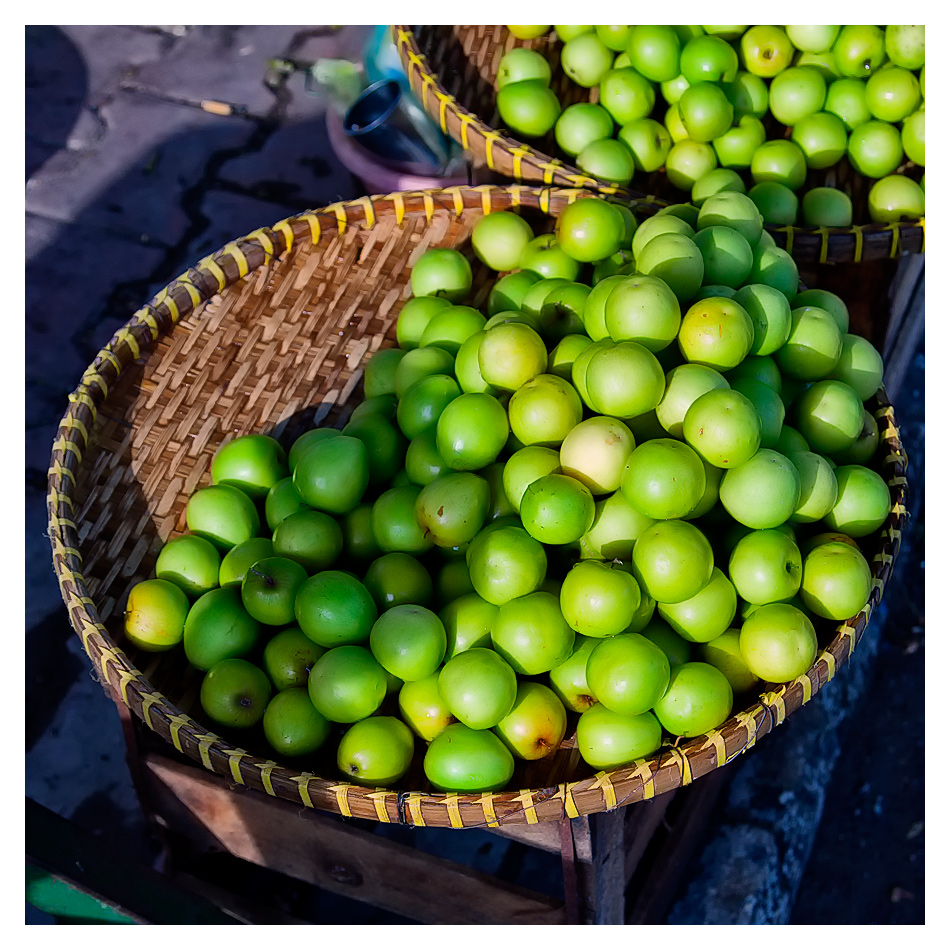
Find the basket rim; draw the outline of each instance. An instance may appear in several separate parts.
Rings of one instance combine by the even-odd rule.
[[[466,210],[490,211],[521,204],[547,212],[591,192],[573,189],[483,185],[364,197],[296,215],[227,244],[173,281],[136,312],[97,355],[72,393],[53,445],[48,477],[47,509],[54,570],[73,626],[101,681],[150,728],[207,769],[295,804],[386,822],[459,828],[555,820],[608,810],[671,790],[735,759],[807,701],[834,676],[853,651],[881,598],[898,551],[905,514],[906,458],[892,409],[882,388],[876,395],[875,415],[889,449],[884,472],[893,503],[872,564],[873,587],[867,603],[855,617],[837,626],[833,639],[807,672],[787,684],[769,684],[757,701],[705,735],[664,746],[654,755],[618,769],[599,771],[593,776],[544,788],[465,794],[373,789],[288,768],[229,743],[185,713],[152,687],[106,630],[86,585],[72,493],[97,412],[122,372],[184,316],[232,284],[289,250],[295,241],[309,241],[316,245],[349,227],[372,228],[381,216],[423,212],[428,222],[439,208],[460,215]]]
[[[431,118],[475,159],[483,158],[492,171],[500,157],[511,159],[514,180],[595,189],[599,194],[620,196],[649,214],[673,204],[692,202],[671,202],[657,196],[644,194],[589,175],[574,166],[548,155],[500,130],[493,129],[477,115],[463,107],[447,90],[419,47],[412,25],[392,25],[393,38],[412,89]],[[916,220],[891,223],[868,223],[846,227],[830,227],[799,225],[765,225],[765,229],[777,239],[784,236],[784,249],[802,263],[827,263],[831,254],[837,262],[859,263],[870,260],[899,257],[908,243],[918,254],[925,251],[925,215]],[[887,253],[865,253],[868,241],[890,233]],[[450,127],[449,114],[459,122],[460,134]],[[469,139],[470,134],[480,140],[485,150],[477,149]]]

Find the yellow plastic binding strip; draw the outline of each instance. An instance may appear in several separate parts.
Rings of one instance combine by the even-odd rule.
[[[115,333],[116,343],[124,343],[128,347],[132,354],[132,359],[138,359],[140,352],[140,345],[132,332],[127,327],[123,327]]]
[[[230,255],[236,264],[238,268],[239,277],[242,278],[246,276],[250,270],[249,263],[245,255],[235,242],[231,242],[222,249],[220,253]]]
[[[579,817],[579,813],[575,801],[570,783],[563,783],[563,792],[565,813],[568,818],[574,818]]]
[[[322,232],[322,230],[318,215],[316,213],[310,212],[303,216],[309,225],[311,233],[311,241],[313,245],[318,245]]]
[[[245,785],[245,783],[240,768],[240,760],[248,754],[239,750],[227,749],[226,753],[229,759],[229,766],[232,777],[237,784]]]
[[[293,776],[293,780],[298,784],[298,792],[303,803],[309,807],[313,807],[313,803],[309,791],[309,783],[313,774],[305,772],[298,775]]]
[[[246,239],[250,241],[257,241],[263,248],[267,257],[272,257],[274,254],[274,244],[264,228],[260,228],[248,234]]]
[[[372,201],[370,197],[367,196],[362,198],[360,202],[364,213],[364,228],[370,228],[374,226],[376,221],[375,209]]]
[[[856,630],[851,626],[847,624],[843,624],[840,629],[840,633],[846,637],[848,641],[848,655],[850,656],[854,650],[856,635]]]
[[[208,770],[212,770],[210,755],[210,746],[218,738],[210,734],[196,736],[198,742],[199,756],[203,766]]]
[[[819,258],[819,263],[827,263],[828,246],[829,238],[829,230],[825,227],[820,228],[821,242]]]
[[[444,96],[439,98],[439,124],[444,134],[448,132],[446,111],[448,104],[448,99]]]
[[[779,725],[784,722],[786,715],[786,711],[784,698],[781,692],[776,691],[772,691],[762,697],[763,701],[769,706],[774,707],[772,711],[775,725]]]
[[[391,821],[386,806],[386,799],[394,793],[387,791],[377,791],[369,794],[369,796],[373,801],[378,819],[382,822],[388,823]]]
[[[649,800],[655,797],[655,783],[653,771],[647,762],[642,762],[632,774],[640,778],[643,795],[643,800]]]
[[[900,225],[897,223],[891,223],[887,229],[891,231],[892,237],[890,253],[890,257],[892,258],[900,256],[902,250],[900,234]]]
[[[680,765],[681,773],[682,785],[690,784],[693,780],[691,769],[687,756],[682,750],[675,746],[670,748],[670,751],[678,761]]]
[[[435,212],[435,205],[431,192],[425,191],[422,196],[423,197],[424,209],[427,221],[431,221]]]
[[[538,819],[531,789],[522,789],[518,797],[523,802],[525,818],[527,824],[538,824]]]
[[[493,803],[493,797],[491,793],[486,793],[480,797],[480,801],[485,819],[486,823],[489,827],[499,827]]]
[[[135,678],[135,672],[127,670],[122,670],[120,674],[119,690],[124,704],[129,707],[128,687],[129,683]]]
[[[336,795],[337,800],[337,804],[341,814],[346,817],[352,817],[352,813],[349,806],[347,796],[348,785],[337,785],[332,788]]]
[[[405,206],[405,202],[401,193],[392,194],[391,196],[397,224],[401,224],[404,218],[406,209]]]
[[[272,782],[271,775],[272,771],[276,767],[276,763],[268,759],[260,766],[262,783],[267,794],[274,796],[275,794]]]
[[[450,793],[445,795],[445,802],[450,821],[451,827],[458,829],[464,827],[460,812],[459,803],[458,801],[459,797],[457,793]]]
[[[736,714],[736,720],[745,727],[747,734],[747,740],[744,746],[744,750],[750,749],[755,745],[758,728],[755,712],[744,711]]]
[[[529,154],[529,148],[525,146],[519,146],[512,150],[511,154],[513,166],[513,177],[519,180],[522,176],[522,171],[521,167],[523,157]]]
[[[863,228],[859,225],[854,225],[851,230],[855,237],[855,243],[854,262],[857,263],[861,261],[863,256]]]
[[[596,781],[592,787],[602,790],[604,797],[606,810],[611,810],[616,807],[617,803],[616,793],[612,782],[605,771],[601,771],[595,774]]]
[[[159,694],[153,692],[142,695],[142,703],[141,716],[146,725],[155,732],[155,727],[150,718],[150,711],[152,706],[157,704],[164,699]]]
[[[726,750],[725,740],[721,732],[717,730],[706,733],[707,741],[713,745],[716,751],[716,764],[719,768],[724,765],[727,757]]]
[[[198,269],[208,271],[217,281],[219,293],[227,286],[227,277],[222,267],[210,256],[199,262]]]
[[[485,155],[486,163],[490,170],[495,170],[494,155],[494,144],[501,139],[501,135],[493,131],[488,131],[484,133],[485,143]]]
[[[799,677],[798,680],[802,685],[802,704],[809,702],[812,697],[812,687],[811,678],[807,672]]]
[[[460,121],[460,143],[464,149],[469,150],[468,135],[468,126],[474,124],[474,120],[470,115],[460,113],[458,114]]]
[[[421,803],[421,794],[413,792],[408,795],[406,799],[406,804],[411,821],[414,826],[425,826],[425,820],[422,812]]]
[[[160,332],[157,319],[151,307],[146,306],[137,311],[134,317],[138,323],[147,327],[149,331],[152,340],[156,340]]]
[[[186,717],[179,715],[172,715],[168,717],[170,725],[171,739],[174,746],[178,752],[183,752],[179,734],[182,727],[190,724],[190,720]]]
[[[293,245],[294,238],[292,226],[287,218],[284,220],[274,225],[272,229],[274,231],[279,231],[285,236],[286,251],[290,251]]]

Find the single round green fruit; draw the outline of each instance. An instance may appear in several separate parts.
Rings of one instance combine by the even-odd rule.
[[[221,588],[208,592],[200,597],[190,609],[184,625],[183,644],[186,657],[195,668],[206,671],[224,659],[245,656],[257,645],[260,635],[260,623],[244,609],[241,597],[234,588]]]
[[[594,515],[594,502],[590,491],[583,483],[569,476],[555,473],[538,479],[527,487],[521,500],[520,515],[526,531],[533,538],[547,544],[567,544],[577,540],[590,529]]]
[[[574,425],[561,444],[559,455],[560,469],[562,473],[578,480],[594,495],[601,495],[615,492],[620,486],[625,464],[635,445],[634,437],[627,426],[619,420],[605,416],[593,416]]]
[[[730,683],[734,694],[740,694],[749,691],[760,679],[750,670],[741,653],[739,643],[740,631],[734,628],[730,628],[714,640],[701,644],[699,650],[702,660],[720,670]]]
[[[325,512],[302,510],[283,519],[273,533],[274,555],[297,561],[310,574],[326,569],[336,562],[343,550],[344,541],[342,529],[337,521]]]
[[[636,716],[630,716],[614,712],[598,702],[582,713],[577,726],[577,737],[578,749],[585,762],[595,769],[604,770],[618,768],[653,754],[660,746],[662,739],[662,729],[656,717],[649,711]]]
[[[199,536],[186,534],[169,539],[162,547],[155,564],[155,573],[157,578],[170,581],[192,597],[198,597],[218,586],[221,560],[219,553],[211,542]]]
[[[258,622],[280,627],[295,621],[295,602],[298,591],[307,579],[307,570],[297,561],[276,554],[256,562],[248,568],[241,585],[240,598],[246,612]]]
[[[699,455],[689,446],[677,440],[660,438],[647,441],[636,447],[628,457],[621,479],[620,488],[626,498],[641,514],[654,519],[677,519],[687,516],[703,497],[706,485],[705,470]]]
[[[363,584],[372,597],[379,611],[386,611],[399,605],[412,604],[427,606],[431,603],[433,596],[433,582],[425,566],[413,556],[405,552],[391,552],[374,559],[368,568],[363,579]]]
[[[688,737],[701,735],[719,727],[731,715],[733,696],[732,688],[726,676],[712,665],[702,662],[689,662],[671,669],[669,688],[654,708],[654,712],[664,729],[672,735]]]
[[[214,454],[211,465],[212,483],[216,485],[230,485],[239,489],[252,498],[263,498],[274,484],[289,474],[286,453],[282,446],[273,437],[257,434],[251,434],[235,438],[221,445]]]
[[[793,605],[772,603],[765,605],[754,611],[742,625],[739,638],[740,653],[751,673],[767,682],[782,683],[795,679],[805,673],[813,664],[817,655],[817,636],[813,625],[807,615]]]
[[[423,761],[424,773],[434,787],[442,791],[468,793],[496,791],[504,788],[514,775],[514,758],[500,738],[491,731],[472,729],[462,723],[452,723],[436,736],[429,745]]]
[[[438,672],[422,679],[404,683],[400,689],[398,697],[398,703],[400,714],[415,734],[427,742],[431,742],[441,731],[456,720],[447,707],[438,692]]]
[[[180,587],[168,580],[156,578],[139,582],[133,586],[129,593],[123,620],[125,637],[136,647],[146,652],[163,652],[171,649],[182,640],[189,607],[188,597]]]
[[[329,648],[344,644],[357,644],[366,640],[378,615],[376,604],[366,587],[352,575],[338,570],[322,571],[305,580],[299,587],[295,601],[295,616],[301,629],[314,643]]]
[[[241,490],[231,485],[221,484],[200,489],[192,494],[186,506],[186,521],[189,532],[209,540],[219,551],[227,551],[235,546],[256,536],[260,529],[260,517],[252,499]]]
[[[547,557],[543,545],[521,527],[507,526],[494,528],[490,526],[477,535],[470,544],[467,557],[471,579],[476,592],[485,600],[492,604],[500,605],[512,599],[537,590],[547,573]]]
[[[822,618],[838,621],[848,620],[856,615],[866,604],[872,588],[872,575],[864,555],[856,546],[838,541],[832,541],[818,545],[806,554],[803,566],[803,577],[800,597],[808,610]]]
[[[373,715],[382,703],[387,693],[387,674],[368,649],[357,645],[341,645],[328,650],[314,664],[308,680],[308,690],[311,701],[319,713],[332,722],[343,723],[352,723]]]
[[[472,275],[471,266],[468,261],[458,250],[451,248],[429,248],[415,262],[412,266],[410,277],[412,292],[416,297],[429,296],[444,297],[454,303],[458,303],[468,295],[472,286]]]
[[[830,510],[824,517],[824,521],[830,528],[856,538],[865,537],[879,530],[885,522],[891,509],[890,492],[886,482],[878,473],[863,465],[840,465],[833,470],[837,488],[835,500]]]
[[[368,486],[370,477],[368,454],[365,444],[358,438],[341,435],[335,438],[326,439],[308,448],[298,461],[293,473],[294,485],[304,502],[313,508],[336,514],[343,514],[353,509],[361,500]]]
[[[337,766],[341,773],[354,783],[371,787],[392,786],[409,770],[414,750],[414,740],[411,732],[404,722],[392,716],[373,716],[355,723],[344,733],[337,750]]]
[[[446,632],[441,620],[434,612],[418,605],[406,604],[395,606],[383,613],[374,624],[370,633],[369,643],[372,654],[385,670],[406,683],[428,677],[438,669],[445,655],[446,647]]]
[[[306,636],[299,627],[294,626],[284,629],[273,636],[264,647],[262,660],[264,669],[278,691],[298,687],[306,687],[310,671],[314,663],[325,651]]]
[[[720,499],[725,509],[741,524],[754,529],[774,528],[786,523],[799,504],[801,484],[797,469],[790,460],[773,450],[760,448],[752,458],[738,466],[727,470],[720,484]]]
[[[269,702],[264,712],[262,724],[266,740],[278,755],[292,758],[311,754],[323,745],[330,733],[330,724],[314,707],[304,686],[298,686],[279,691]]]
[[[586,403],[598,414],[624,419],[629,419],[655,409],[663,396],[665,381],[663,369],[655,355],[639,343],[627,341],[605,346],[591,353],[584,375],[584,388],[587,394]]]
[[[460,722],[473,729],[490,729],[503,719],[513,708],[517,691],[517,678],[515,672],[506,660],[493,650],[480,647],[473,647],[447,660],[439,674],[439,692],[451,712]]]
[[[641,590],[660,603],[674,604],[687,600],[700,592],[711,581],[714,564],[713,550],[708,540],[698,528],[684,520],[658,521],[642,532],[635,542],[632,553],[633,571]]]
[[[614,712],[630,716],[640,715],[655,707],[669,686],[670,666],[665,653],[655,644],[638,633],[622,633],[602,640],[594,647],[587,662],[587,680],[593,696],[603,705]]]
[[[402,350],[407,351],[419,347],[422,335],[429,322],[438,312],[447,307],[451,306],[451,301],[441,297],[420,296],[422,297],[412,297],[404,303],[397,318],[396,327],[396,336],[398,345]],[[291,458],[291,468],[294,460]]]
[[[864,410],[860,399],[854,389],[846,383],[836,379],[825,379],[813,383],[800,394],[795,405],[795,415],[796,427],[805,438],[811,451],[824,455],[831,455],[848,449],[860,434],[864,420]]]
[[[200,687],[200,703],[206,715],[217,724],[231,728],[243,729],[252,727],[261,721],[271,696],[271,685],[265,673],[252,663],[240,658],[229,658],[220,661],[205,674]]]
[[[493,647],[511,666],[515,672],[524,675],[535,675],[546,672],[565,661],[570,655],[574,640],[574,634],[561,612],[557,597],[546,591],[536,591],[508,601],[500,606],[492,624],[491,637]]]

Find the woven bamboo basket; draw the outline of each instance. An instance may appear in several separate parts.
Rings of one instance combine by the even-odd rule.
[[[543,37],[527,40],[516,39],[505,26],[426,26],[393,26],[394,39],[411,86],[431,117],[479,164],[483,164],[500,176],[518,181],[594,189],[603,194],[617,194],[638,205],[642,213],[651,213],[668,204],[689,199],[670,185],[662,169],[643,180],[635,178],[631,187],[623,188],[593,177],[553,156],[559,151],[552,131],[532,146],[503,131],[496,106],[496,76],[501,55],[515,47],[533,48],[545,56],[552,68],[551,86],[564,107],[577,102],[596,101],[597,90],[578,87],[563,73],[560,62],[561,44],[553,30]],[[778,246],[787,250],[800,266],[830,263],[853,263],[899,257],[903,252],[924,252],[925,219],[895,224],[863,223],[846,229],[797,226],[767,226]],[[832,169],[809,172],[808,187],[838,184],[850,193],[857,212],[865,208],[871,181],[855,173],[846,157]]]
[[[47,500],[54,569],[73,625],[102,683],[142,721],[179,751],[233,782],[300,805],[367,819],[454,828],[556,820],[615,808],[669,791],[733,760],[808,700],[846,664],[883,592],[899,547],[904,516],[905,460],[892,410],[881,390],[875,408],[883,436],[879,467],[891,488],[893,506],[886,525],[867,549],[875,580],[869,602],[853,620],[822,632],[820,656],[808,672],[791,683],[772,685],[713,733],[665,747],[649,759],[596,775],[582,763],[570,738],[552,756],[516,771],[512,791],[490,794],[447,794],[431,791],[417,762],[404,780],[404,790],[367,789],[338,779],[331,753],[296,767],[268,759],[262,733],[220,734],[204,725],[197,695],[201,674],[189,667],[180,648],[165,654],[135,653],[121,637],[121,617],[130,587],[151,575],[160,545],[185,528],[185,505],[191,493],[209,483],[211,458],[221,442],[244,433],[268,432],[287,445],[313,424],[341,424],[359,400],[363,365],[378,348],[393,345],[400,303],[409,297],[410,265],[429,246],[458,247],[472,259],[468,238],[477,220],[493,210],[517,208],[538,230],[551,229],[558,213],[584,190],[481,186],[363,198],[295,216],[229,244],[187,271],[142,307],[97,356],[72,394],[52,449]],[[485,300],[493,274],[475,261],[474,306]]]

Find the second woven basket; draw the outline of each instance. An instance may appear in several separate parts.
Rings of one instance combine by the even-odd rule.
[[[541,38],[519,40],[503,25],[432,26],[393,26],[394,39],[413,91],[445,132],[462,145],[476,164],[485,165],[500,177],[531,183],[595,189],[603,194],[617,194],[637,204],[643,213],[651,213],[664,205],[687,200],[670,186],[661,171],[650,176],[648,190],[625,189],[591,176],[554,156],[558,150],[552,131],[531,146],[504,130],[496,106],[498,64],[503,54],[516,46],[533,49],[545,56],[552,69],[552,88],[563,106],[595,99],[597,90],[578,87],[564,74],[560,61],[561,44],[553,30]],[[778,246],[787,250],[801,267],[818,264],[866,262],[924,251],[924,218],[918,221],[895,224],[862,224],[847,228],[823,228],[799,226],[767,226]],[[852,172],[844,158],[837,173],[847,176],[856,208],[865,204],[869,182]]]

